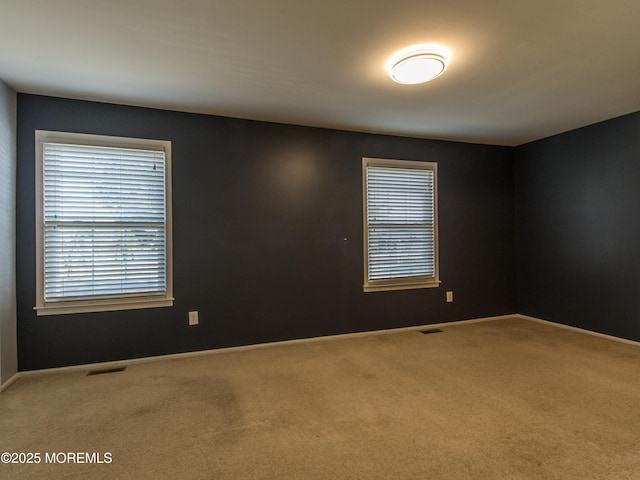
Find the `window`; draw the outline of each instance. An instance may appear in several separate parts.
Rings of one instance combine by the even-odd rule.
[[[42,131],[36,131],[37,303],[35,307],[38,315],[101,311],[168,306],[172,305],[171,199],[171,142]]]
[[[439,286],[437,231],[437,163],[363,158],[364,221],[364,291],[392,290],[434,287]]]

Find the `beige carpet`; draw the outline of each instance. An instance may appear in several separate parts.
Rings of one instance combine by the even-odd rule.
[[[640,348],[525,320],[513,319],[446,327],[442,333],[403,332],[222,353],[186,359],[133,364],[123,372],[88,377],[85,372],[69,372],[22,378],[0,395],[0,452],[41,452],[41,463],[28,465],[0,464],[0,478],[5,479],[386,479],[612,479],[640,479]],[[45,453],[79,452],[111,454],[111,464],[45,464]]]

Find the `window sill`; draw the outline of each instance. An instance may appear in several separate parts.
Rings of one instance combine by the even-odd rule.
[[[38,316],[80,313],[87,313],[151,308],[164,307],[169,307],[173,306],[173,298],[161,297],[163,298],[149,298],[145,299],[141,298],[131,299],[112,299],[100,301],[66,302],[53,303],[34,307]]]
[[[367,284],[363,286],[364,292],[389,291],[400,290],[416,289],[431,288],[439,287],[441,282],[438,280],[433,281],[416,283],[376,284],[375,285]]]

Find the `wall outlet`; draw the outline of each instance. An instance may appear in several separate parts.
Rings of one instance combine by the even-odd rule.
[[[198,311],[190,311],[188,315],[189,319],[189,324],[190,326],[194,325],[198,325],[199,323]]]
[[[453,291],[447,291],[446,294],[446,302],[450,303],[453,302]]]

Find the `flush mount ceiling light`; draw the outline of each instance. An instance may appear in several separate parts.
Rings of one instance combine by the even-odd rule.
[[[392,56],[387,64],[387,68],[393,80],[398,83],[403,84],[420,84],[431,80],[439,76],[445,71],[450,55],[447,49],[438,45],[418,45],[398,52]]]

